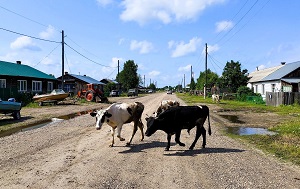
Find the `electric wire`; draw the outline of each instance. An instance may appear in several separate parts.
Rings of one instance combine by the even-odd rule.
[[[32,67],[35,67],[41,63],[42,61],[48,57],[49,57],[50,53],[51,55],[53,51],[59,46],[61,45],[57,45],[52,51],[41,60],[35,65]]]
[[[221,39],[220,39],[215,43],[218,43],[222,40],[236,27],[245,17],[253,8],[257,3],[259,1],[257,0],[255,2],[250,8],[238,21],[230,30],[223,35]]]
[[[92,60],[81,53],[76,50],[72,47],[70,46],[66,43],[64,44],[67,46],[75,52],[86,59],[94,63],[104,67],[113,68],[117,68],[115,67],[107,66],[99,63],[93,60]]]
[[[40,38],[32,36],[17,32],[10,30],[0,27],[0,29],[5,31],[20,35],[35,39],[48,42],[57,43],[62,43],[60,42],[54,41]]]

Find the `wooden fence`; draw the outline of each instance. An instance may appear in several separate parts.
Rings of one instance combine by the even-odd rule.
[[[300,93],[298,92],[267,92],[266,95],[266,105],[272,106],[289,105],[293,104],[295,103],[300,104]]]

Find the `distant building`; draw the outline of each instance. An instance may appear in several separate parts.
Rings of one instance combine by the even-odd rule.
[[[257,70],[249,74],[250,81],[249,79],[247,86],[251,89],[256,93],[260,93],[264,100],[265,100],[266,96],[266,92],[300,92],[300,61],[295,62],[286,64],[287,63],[283,62],[278,66],[260,70],[257,69]]]
[[[65,72],[64,77],[64,90],[65,92],[69,92],[75,94],[76,94],[81,90],[86,89],[86,84],[93,84],[98,85],[101,91],[103,92],[103,90],[105,83],[99,81],[95,79],[85,75],[82,75],[70,74],[67,72]],[[58,86],[59,87],[61,88],[61,76],[56,79],[59,81]]]
[[[46,93],[51,92],[55,88],[57,88],[57,79],[52,75],[47,74],[38,70],[27,65],[22,65],[20,60],[15,63],[0,61],[0,90],[1,88],[0,97],[4,99],[8,96],[4,96],[5,91],[29,92],[32,93]]]

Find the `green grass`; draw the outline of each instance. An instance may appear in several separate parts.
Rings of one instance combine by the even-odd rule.
[[[277,135],[248,135],[238,136],[240,135],[227,134],[229,137],[241,139],[246,142],[251,144],[264,151],[267,153],[274,155],[280,159],[291,162],[297,165],[300,165],[300,105],[296,104],[292,105],[275,107],[269,106],[262,104],[256,104],[249,102],[245,102],[225,100],[221,100],[218,106],[224,109],[237,110],[250,110],[254,112],[259,112],[263,113],[270,112],[276,113],[280,116],[290,116],[291,118],[269,129],[278,133]],[[190,105],[202,103],[211,104],[213,103],[211,98],[204,99],[203,96],[190,96],[189,94],[177,93],[177,96]]]

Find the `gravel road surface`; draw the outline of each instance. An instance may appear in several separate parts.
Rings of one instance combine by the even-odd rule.
[[[48,125],[40,128],[23,132],[0,138],[0,188],[53,188],[57,189],[92,188],[161,188],[165,189],[186,188],[268,188],[293,189],[300,188],[300,171],[299,167],[284,163],[246,144],[223,135],[221,131],[226,122],[214,113],[217,107],[209,104],[210,108],[212,135],[207,137],[207,148],[201,150],[202,138],[201,136],[193,151],[187,150],[195,137],[195,129],[192,130],[190,136],[186,131],[182,132],[181,141],[185,143],[185,148],[175,144],[173,135],[170,151],[164,151],[166,144],[166,134],[161,131],[156,132],[155,134],[140,141],[140,133],[138,129],[131,146],[125,146],[132,132],[133,124],[127,124],[123,126],[122,135],[126,140],[121,142],[116,138],[114,147],[109,147],[111,138],[109,125],[104,125],[101,130],[95,130],[95,119],[88,114]],[[146,96],[134,98],[125,97],[113,99],[119,102],[131,102],[140,101],[146,106],[142,118],[143,122],[146,128],[145,114],[151,115],[157,108],[160,101],[164,99],[177,99],[176,95],[170,95],[163,93],[154,93]],[[69,110],[62,111],[64,106],[58,106],[60,114]],[[24,109],[23,116],[29,116],[29,111]],[[100,104],[98,108],[110,106],[107,104]],[[77,106],[70,106],[75,112]],[[183,106],[185,102],[180,101]],[[77,110],[81,111],[82,107]]]

